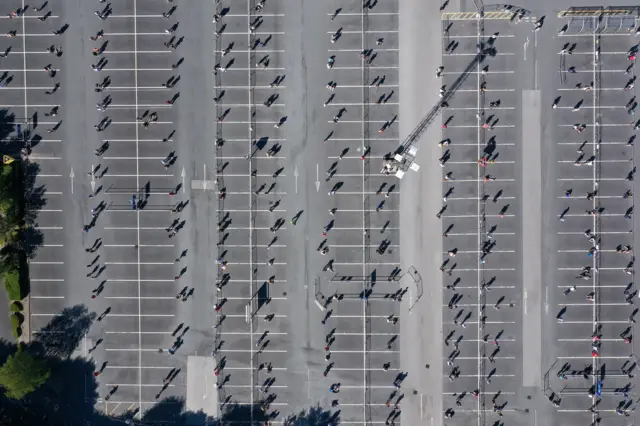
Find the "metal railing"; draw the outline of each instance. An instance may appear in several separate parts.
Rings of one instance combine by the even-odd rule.
[[[599,17],[593,17],[594,25],[596,29],[593,34],[593,76],[594,80],[593,95],[593,146],[593,184],[592,191],[597,191],[599,182],[601,175],[601,146],[602,132],[600,108],[601,70],[600,39],[600,34],[602,19]],[[599,278],[600,274],[597,272],[601,262],[601,255],[598,250],[594,255],[592,265],[594,269],[592,281],[594,295],[593,310],[593,332],[596,333],[600,323],[600,287]],[[597,212],[593,217],[593,232],[597,237],[595,245],[600,245],[599,239],[601,238],[601,217],[600,210],[602,207],[600,201],[600,197],[596,195],[593,201],[593,207]],[[599,357],[592,357],[594,375],[592,379],[594,386],[598,380],[596,372],[599,370]],[[596,421],[597,416],[594,412],[592,421]]]
[[[217,223],[220,224],[225,216],[225,200],[217,194],[219,189],[225,188],[223,168],[223,146],[216,141],[223,139],[222,123],[216,121],[215,161],[216,163],[216,185],[215,189],[217,201]],[[221,340],[221,326],[217,326],[214,330],[213,354],[216,366],[220,364],[221,358],[215,350]],[[220,88],[222,84],[220,70],[214,71],[214,97],[220,96]],[[215,35],[215,50],[214,63],[221,58],[221,37]],[[219,101],[214,104],[215,118],[220,117],[222,113],[222,108]],[[218,402],[226,400],[226,392],[223,388],[218,391]],[[216,285],[223,279],[224,271],[218,268],[216,276]],[[223,237],[225,232],[218,227],[217,237],[219,242]],[[216,14],[220,14],[223,8],[221,3],[216,3]],[[216,259],[224,252],[224,247],[220,245],[217,250]],[[219,19],[215,29],[218,32],[221,28],[222,24]],[[221,313],[215,312],[216,322],[220,321],[221,317]],[[208,176],[203,176],[205,182]],[[221,297],[223,292],[220,292]]]
[[[592,7],[573,7],[558,13],[558,18],[598,18],[600,19],[604,17],[640,15],[640,6],[611,6],[606,8],[601,6],[594,6]]]
[[[478,387],[480,391],[478,399],[478,426],[485,426],[485,399],[486,367],[485,363],[486,349],[483,343],[484,323],[482,319],[486,308],[484,282],[484,267],[482,251],[486,226],[486,205],[484,201],[485,185],[483,178],[485,170],[480,160],[486,143],[486,130],[483,126],[485,119],[485,93],[483,88],[486,83],[485,75],[481,70],[481,62],[476,62],[478,76],[478,93],[477,108],[478,118],[477,153],[479,161],[477,166],[478,190],[478,235],[477,239],[478,251],[478,274],[477,278],[478,304],[478,356],[479,362],[477,367],[478,375]],[[484,18],[478,18],[477,39],[479,45],[485,44]]]
[[[257,288],[258,263],[257,248],[257,237],[253,231],[256,227],[257,205],[257,197],[255,193],[257,189],[257,175],[252,172],[257,165],[254,156],[259,150],[253,148],[256,143],[256,118],[255,95],[257,61],[254,47],[256,40],[255,33],[248,28],[248,38],[249,98],[248,97],[250,126],[249,133],[249,147],[248,164],[250,177],[250,191],[249,195],[250,213],[250,229],[249,233],[250,243],[250,288],[251,298],[249,302],[249,323],[251,336],[250,341],[253,349],[253,331],[257,326],[255,316],[258,308],[255,303]],[[253,425],[254,402],[262,399],[257,385],[259,379],[258,360],[261,352],[254,353],[252,348],[251,367],[252,371],[251,390],[251,420]],[[249,0],[248,5],[248,27],[256,17],[255,10],[256,0]]]
[[[363,180],[363,235],[362,239],[363,247],[363,275],[368,276],[370,272],[369,263],[371,259],[370,248],[371,241],[370,232],[370,198],[368,194],[370,185],[370,157],[365,155],[369,145],[370,136],[369,109],[370,96],[369,81],[369,60],[364,56],[361,70],[362,76],[362,103],[363,107],[362,120]],[[365,426],[372,424],[371,399],[371,370],[370,366],[371,336],[371,308],[366,296],[363,300],[364,320],[364,360],[363,364],[364,372],[364,420]],[[366,2],[362,2],[361,35],[362,39],[361,46],[363,52],[368,51],[369,45],[366,35],[369,27],[369,8]],[[363,283],[363,291],[368,292],[371,283],[366,279]]]

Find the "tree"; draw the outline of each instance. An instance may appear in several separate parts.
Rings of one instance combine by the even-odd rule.
[[[8,357],[7,361],[0,368],[0,386],[5,389],[5,395],[10,398],[18,400],[35,390],[47,381],[50,375],[50,369],[46,361],[35,357],[25,352],[20,345],[17,351]]]

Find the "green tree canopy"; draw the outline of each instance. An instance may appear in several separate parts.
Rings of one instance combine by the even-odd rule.
[[[5,395],[10,398],[19,400],[39,387],[46,382],[50,375],[50,369],[46,361],[35,357],[22,350],[19,345],[17,352],[8,357],[7,361],[0,367],[0,386],[5,389]]]

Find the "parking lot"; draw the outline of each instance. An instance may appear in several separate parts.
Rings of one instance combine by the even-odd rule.
[[[99,384],[98,397],[99,409],[111,414],[148,409],[162,397],[185,395],[184,358],[169,355],[168,350],[179,335],[188,341],[188,325],[177,320],[183,306],[175,298],[182,286],[191,287],[188,268],[184,264],[182,236],[189,227],[184,216],[171,211],[181,200],[185,190],[182,186],[173,130],[175,112],[179,105],[178,90],[160,86],[176,72],[172,65],[180,58],[162,44],[168,39],[165,30],[177,23],[161,15],[169,9],[166,5],[148,1],[112,3],[108,19],[91,18],[82,32],[67,21],[76,11],[70,11],[63,2],[51,1],[37,14],[29,8],[24,19],[3,19],[3,26],[18,28],[19,36],[10,40],[13,47],[10,55],[3,59],[3,69],[15,74],[14,82],[3,88],[6,102],[17,117],[31,117],[35,134],[43,137],[33,139],[31,160],[40,166],[36,184],[46,187],[46,205],[37,218],[38,229],[43,233],[44,243],[31,264],[31,330],[34,334],[64,308],[79,303],[85,304],[99,317],[77,352],[94,360]],[[76,120],[72,113],[82,103],[86,120]],[[163,379],[173,368],[177,369],[176,378],[163,387]],[[75,51],[71,36],[85,42],[84,50]],[[45,51],[52,44],[63,51],[57,55]],[[43,69],[48,63],[54,71],[50,77]],[[91,90],[105,81],[101,92]],[[48,17],[42,22],[36,18],[49,12]],[[192,351],[192,340],[182,350]],[[66,28],[58,37],[51,32]],[[95,56],[90,53],[93,47],[100,49]],[[96,110],[96,104],[104,104],[103,111]],[[173,223],[175,233],[165,230]],[[172,151],[172,158],[162,163]]]
[[[63,224],[64,210],[69,201],[62,193],[67,189],[69,169],[63,164],[60,154],[61,139],[59,133],[46,133],[58,122],[57,118],[42,116],[57,104],[54,96],[44,93],[53,89],[52,80],[42,68],[52,63],[54,68],[59,68],[59,60],[45,50],[58,39],[50,32],[64,25],[58,10],[43,21],[39,20],[45,13],[35,13],[30,8],[25,17],[9,19],[6,15],[0,22],[5,35],[15,30],[15,37],[3,37],[1,49],[6,55],[2,60],[2,108],[15,117],[15,123],[20,125],[22,131],[40,135],[40,140],[31,158],[39,169],[38,180],[34,186],[44,185],[43,197],[44,207],[40,212],[36,226],[44,241],[38,252],[38,256],[32,260],[30,270],[32,291],[31,306],[31,323],[34,330],[51,319],[52,315],[64,306],[64,293],[65,245]],[[7,14],[17,9],[21,4],[5,5]],[[32,119],[38,112],[40,119],[36,122]],[[58,77],[65,71],[58,70]]]
[[[633,201],[635,164],[634,159],[635,91],[631,84],[635,79],[635,65],[626,57],[637,41],[632,32],[636,26],[635,17],[609,19],[579,18],[558,20],[560,26],[566,25],[565,32],[557,40],[559,75],[555,93],[557,104],[554,138],[557,144],[558,190],[555,203],[558,214],[558,263],[556,296],[557,306],[559,358],[550,371],[550,389],[563,397],[558,412],[562,419],[571,418],[586,422],[601,418],[603,422],[617,421],[620,416],[634,408],[632,401],[622,390],[627,385],[633,388],[631,379],[636,362],[633,337],[636,309],[632,303],[637,295],[634,285],[634,234]],[[588,391],[595,392],[598,381],[602,385],[601,398],[585,399]],[[574,124],[586,124],[582,132],[573,128]],[[626,246],[632,249],[627,253],[620,253]],[[592,403],[595,412],[588,412]]]
[[[278,394],[278,398],[272,405],[276,410],[287,412],[287,389],[290,384],[285,378],[287,364],[284,360],[288,343],[287,327],[289,320],[287,313],[286,239],[281,236],[272,243],[275,234],[269,230],[281,217],[287,223],[280,229],[288,231],[290,215],[282,203],[287,194],[281,183],[293,173],[286,166],[286,157],[278,154],[269,157],[263,153],[274,145],[286,145],[285,124],[280,128],[273,127],[285,116],[287,80],[286,76],[283,22],[285,15],[280,1],[270,2],[260,14],[247,2],[221,2],[216,10],[222,17],[216,24],[214,62],[224,68],[215,72],[216,117],[225,117],[217,122],[217,137],[225,141],[216,151],[218,190],[226,192],[226,197],[218,202],[218,259],[228,262],[228,269],[219,268],[217,302],[227,301],[217,316],[216,341],[218,363],[222,361],[226,367],[217,382],[228,380],[218,398],[221,403],[257,404],[263,397],[260,387],[271,376],[277,381],[268,390]],[[258,153],[254,142],[261,138],[270,144]],[[268,330],[268,336],[256,344],[261,335]],[[271,95],[273,100],[269,107],[264,104]],[[270,322],[263,319],[268,315],[275,315]],[[260,298],[253,298],[260,287]],[[265,297],[269,297],[269,305],[264,305]],[[266,368],[269,363],[272,367],[272,373]]]
[[[384,407],[393,389],[392,380],[398,372],[394,326],[384,319],[398,310],[389,296],[398,292],[399,286],[386,279],[397,264],[396,182],[379,174],[379,157],[393,148],[398,131],[391,121],[397,122],[397,9],[389,4],[373,6],[365,20],[360,3],[345,5],[333,20],[334,11],[325,5],[316,9],[325,17],[324,32],[313,35],[329,57],[335,55],[335,65],[329,70],[319,57],[311,66],[321,68],[323,80],[310,82],[322,97],[312,98],[313,124],[320,132],[313,139],[326,138],[317,156],[300,144],[295,122],[298,106],[289,104],[292,92],[289,85],[297,83],[297,70],[288,69],[286,41],[287,11],[275,1],[259,11],[232,5],[217,24],[219,51],[232,47],[228,54],[217,53],[216,60],[225,71],[218,71],[216,92],[218,117],[230,110],[217,127],[224,144],[218,150],[218,184],[225,194],[218,215],[221,222],[219,260],[228,260],[228,269],[219,271],[218,301],[227,299],[218,317],[219,360],[225,359],[225,374],[231,375],[219,400],[243,403],[261,403],[272,393],[276,398],[270,407],[285,414],[308,407],[311,400],[329,408],[333,399],[339,398],[341,422],[355,424],[385,420],[392,410]],[[306,252],[312,257],[303,281],[312,300],[307,312],[297,305],[301,255]],[[373,48],[376,56],[370,65],[358,57],[363,45]],[[308,321],[294,315],[310,316],[312,329],[301,336],[298,323]],[[300,352],[300,339],[311,339],[312,353]],[[390,240],[385,255],[375,253],[383,239]],[[329,390],[331,383],[341,383],[340,395],[332,396]],[[338,28],[342,28],[342,36],[332,44],[329,39]],[[309,208],[309,199],[322,202],[322,210]],[[270,376],[276,380],[264,393],[261,388]],[[340,302],[326,303],[331,295],[342,295]],[[333,92],[323,87],[332,80],[338,84]],[[297,186],[300,175],[309,175],[313,178]],[[298,387],[299,380],[307,381],[306,390]],[[297,164],[301,153],[308,166]],[[391,362],[388,373],[381,370],[386,362]],[[341,117],[334,123],[333,118],[344,107]],[[366,286],[368,300],[360,298]],[[328,246],[325,258],[318,252]],[[377,133],[388,120],[387,129]],[[335,195],[328,194],[337,183]],[[219,12],[229,7],[222,2]]]
[[[286,29],[292,27],[283,6],[273,1],[258,12],[251,3],[218,4],[219,22],[211,26],[212,75],[214,104],[208,117],[218,137],[208,142],[190,124],[201,111],[187,107],[201,76],[193,74],[196,51],[184,9],[145,0],[133,2],[113,2],[105,19],[88,19],[85,26],[68,25],[58,37],[52,33],[83,14],[92,15],[94,4],[75,10],[63,2],[50,2],[37,14],[29,10],[20,19],[2,19],[3,26],[19,33],[7,41],[12,50],[3,61],[5,105],[25,127],[42,137],[32,139],[30,160],[41,168],[36,181],[45,188],[46,204],[36,220],[44,241],[31,265],[30,327],[33,335],[64,308],[83,303],[99,317],[76,352],[95,361],[99,409],[111,414],[146,411],[164,397],[187,395],[187,358],[216,352],[218,393],[214,392],[215,375],[206,374],[203,399],[217,398],[219,405],[261,403],[268,394],[261,389],[269,375],[277,380],[266,388],[277,395],[270,411],[287,414],[318,404],[329,407],[333,398],[328,390],[331,383],[341,383],[340,421],[355,424],[398,418],[402,393],[393,391],[393,381],[399,373],[397,323],[399,300],[414,297],[398,272],[397,180],[380,174],[382,156],[395,148],[397,137],[398,75],[397,4],[344,4],[338,13],[324,4],[318,9],[325,20],[308,42],[319,45],[323,56],[313,65],[322,71],[309,119],[327,140],[306,153],[303,164],[291,160],[305,150],[295,118],[300,109],[287,103],[288,83],[300,85],[299,69],[288,69]],[[308,251],[314,258],[304,276],[310,304],[308,311],[288,294],[299,295],[301,256]],[[305,314],[295,321],[311,322],[312,350],[301,360],[300,329],[291,325],[291,313]],[[206,211],[213,206],[218,212],[216,241],[208,238]],[[328,252],[324,258],[317,248],[325,228]],[[217,286],[203,263],[219,266]],[[342,296],[324,311],[318,308],[332,295]],[[57,55],[45,52],[51,43],[63,51]],[[212,145],[217,146],[215,161],[205,156]],[[297,382],[304,376],[308,392],[300,392]],[[343,33],[334,44],[329,40],[338,27]],[[326,58],[335,55],[335,67],[327,69]],[[333,92],[324,87],[328,80],[338,83]],[[316,176],[304,180],[298,189],[298,175]],[[310,198],[323,209],[309,208]],[[51,62],[51,76],[41,69]],[[51,10],[44,22],[36,19]],[[359,53],[372,48],[364,60]]]
[[[12,49],[0,61],[4,106],[33,134],[31,161],[40,167],[36,184],[43,185],[46,202],[36,221],[44,240],[31,264],[30,328],[34,334],[64,308],[83,303],[100,316],[76,353],[96,361],[100,409],[112,414],[148,409],[164,397],[184,397],[198,385],[209,414],[231,404],[260,404],[275,420],[317,404],[338,414],[342,424],[400,423],[400,406],[410,387],[394,388],[394,380],[406,373],[399,364],[398,301],[418,298],[411,274],[399,271],[399,179],[380,173],[383,157],[396,149],[399,136],[398,2],[292,5],[270,0],[259,11],[253,1],[209,3],[205,13],[150,0],[114,1],[108,20],[91,17],[95,5],[83,4],[81,12],[59,0],[21,18],[0,18],[4,31],[18,31],[0,47]],[[633,378],[637,359],[634,354],[634,214],[635,63],[627,57],[636,44],[636,14],[623,19],[549,19],[543,28],[550,36],[532,35],[533,15],[516,25],[503,12],[485,15],[481,39],[474,13],[443,15],[442,90],[457,89],[442,115],[442,206],[442,212],[444,299],[443,407],[456,413],[446,424],[531,422],[528,401],[544,375],[544,397],[560,397],[558,422],[587,422],[633,414]],[[537,240],[532,243],[531,172],[540,160],[529,155],[537,137],[542,138],[542,158],[554,157],[549,166],[537,171],[554,184],[540,202],[554,212],[543,219],[541,254],[553,275],[533,269]],[[456,81],[474,58],[478,41],[495,45],[497,53],[475,65],[459,88]],[[187,381],[188,358],[206,357],[204,380]],[[586,393],[602,384],[601,399],[590,413]],[[527,362],[539,351],[558,358],[542,366]],[[556,61],[539,73],[537,62],[551,50]],[[554,84],[538,86],[545,73],[554,75]],[[544,138],[528,131],[541,120]],[[46,51],[51,44],[64,50],[59,56]],[[200,27],[205,20],[209,38],[202,41]],[[542,98],[542,119],[532,106]],[[209,19],[214,6],[220,17],[216,24]],[[340,383],[340,393],[329,393],[330,385]],[[92,89],[108,77],[101,93]],[[582,379],[586,365],[596,372]],[[102,70],[90,69],[103,58]],[[89,40],[102,28],[102,39]],[[175,368],[175,379],[162,381]],[[548,319],[553,327],[539,331]]]
[[[109,94],[114,101],[104,113],[95,111],[95,123],[106,117],[113,121],[93,141],[95,150],[108,141],[108,150],[95,162],[101,166],[93,175],[97,181],[96,192],[101,186],[104,195],[97,194],[95,204],[104,199],[107,207],[99,217],[97,229],[88,231],[85,246],[91,247],[95,238],[102,238],[102,247],[88,257],[89,262],[99,255],[98,263],[106,270],[95,281],[96,285],[105,279],[105,290],[99,295],[94,308],[98,315],[110,310],[102,322],[99,334],[104,341],[93,354],[98,366],[103,360],[109,363],[100,381],[106,392],[117,386],[118,390],[111,398],[112,408],[104,408],[110,413],[128,410],[134,405],[145,411],[161,397],[184,395],[184,375],[164,389],[162,380],[172,368],[183,366],[166,351],[178,335],[188,339],[186,323],[177,331],[176,313],[181,308],[175,297],[184,285],[191,288],[188,269],[175,260],[186,247],[180,245],[180,231],[185,231],[185,215],[170,212],[182,198],[177,156],[161,163],[171,153],[175,153],[175,140],[173,136],[175,107],[164,103],[178,91],[160,86],[175,73],[171,66],[179,57],[162,45],[168,38],[164,31],[176,23],[161,16],[168,8],[163,4],[138,2],[134,4],[123,2],[113,4],[114,14],[102,23],[96,19],[95,32],[104,27],[104,38],[109,43],[104,55],[108,62],[104,69],[92,76],[98,84],[109,74],[113,87],[95,96],[97,102]],[[144,122],[157,112],[158,120],[144,128]],[[179,232],[173,235],[165,229],[171,226]]]
[[[392,383],[400,373],[398,325],[386,320],[391,315],[398,316],[400,306],[391,296],[411,297],[406,293],[407,281],[396,282],[391,276],[398,263],[398,183],[395,178],[382,175],[380,158],[393,149],[398,137],[398,27],[396,2],[378,3],[364,9],[365,17],[360,12],[360,3],[350,2],[328,27],[326,34],[327,56],[336,58],[333,68],[326,73],[326,80],[338,84],[334,92],[326,91],[325,133],[332,135],[325,145],[325,191],[331,191],[334,184],[342,185],[333,196],[329,196],[326,205],[335,209],[336,233],[329,240],[330,247],[335,247],[335,271],[337,276],[322,286],[323,295],[344,294],[345,299],[333,308],[334,323],[327,322],[325,333],[336,327],[336,339],[331,349],[335,356],[336,380],[341,382],[347,406],[342,408],[342,422],[357,423],[392,421],[400,423],[399,413],[393,407],[402,400],[403,391],[394,390]],[[343,29],[335,43],[331,44],[330,39],[338,28]],[[345,109],[343,117],[335,124],[331,118]],[[384,250],[378,251],[384,241],[386,246]],[[337,161],[335,175],[331,169]],[[325,220],[334,219],[325,213]]]
[[[508,20],[484,20],[485,43],[492,34],[497,33],[498,55],[474,67],[442,115],[442,152],[443,182],[442,227],[444,248],[442,270],[447,288],[444,293],[444,335],[446,344],[444,358],[444,408],[453,407],[455,424],[469,424],[481,416],[492,420],[492,407],[505,405],[503,411],[505,423],[513,414],[513,409],[505,403],[513,399],[519,384],[521,342],[518,336],[520,329],[521,272],[519,268],[518,238],[520,234],[517,149],[518,134],[515,128],[518,107],[516,90],[514,27]],[[474,21],[444,19],[441,26],[449,32],[443,39],[443,90],[452,85],[476,55],[478,24]]]

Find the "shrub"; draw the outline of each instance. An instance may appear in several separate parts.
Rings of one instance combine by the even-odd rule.
[[[17,301],[15,301],[10,304],[10,311],[13,312],[20,312],[23,310],[23,306],[21,302]]]
[[[0,271],[3,273],[10,273],[15,271],[17,273],[20,269],[23,258],[24,258],[17,246],[12,245],[9,243],[0,249]]]
[[[19,339],[20,338],[22,334],[22,330],[21,327],[16,327],[18,328],[13,328],[13,335],[15,339]]]

